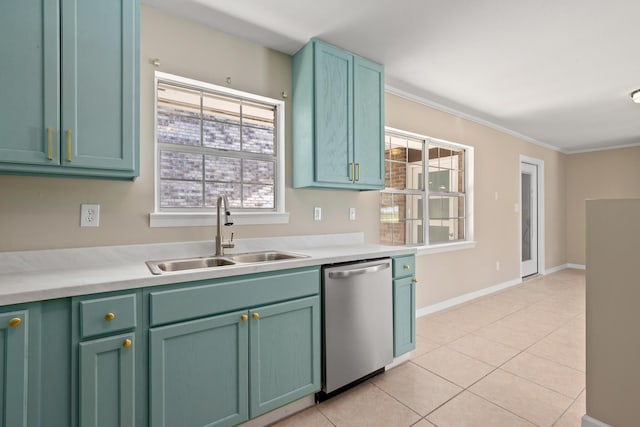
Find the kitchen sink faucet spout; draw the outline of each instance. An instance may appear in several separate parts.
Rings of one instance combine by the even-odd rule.
[[[217,231],[215,244],[216,244],[215,256],[223,256],[224,252],[224,248],[232,248],[235,246],[233,242],[233,232],[230,242],[224,242],[221,225],[222,218],[221,209],[224,204],[224,214],[225,220],[224,225],[229,226],[233,225],[233,223],[229,209],[229,205],[227,196],[223,194],[218,197],[217,202]]]

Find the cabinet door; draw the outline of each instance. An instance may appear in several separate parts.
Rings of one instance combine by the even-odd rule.
[[[415,349],[415,284],[412,277],[397,279],[393,281],[394,326],[394,357],[397,357],[409,351]]]
[[[0,163],[37,164],[59,164],[59,142],[58,138],[59,114],[59,45],[58,6],[56,1],[48,0],[23,0],[3,2],[0,17],[0,51],[2,55],[0,62],[0,131]],[[7,165],[1,165],[1,169],[7,169]]]
[[[356,165],[356,180],[355,184],[364,189],[384,189],[384,79],[382,66],[359,57],[355,57],[354,64],[354,153]]]
[[[319,297],[316,296],[263,307],[251,311],[250,326],[250,392],[251,400],[250,414],[252,418],[320,390],[320,310]]]
[[[189,427],[212,426],[233,426],[248,418],[247,390],[248,386],[248,325],[246,321],[246,312],[237,312],[229,314],[162,327],[152,328],[149,333],[150,339],[149,359],[150,363],[150,426],[174,426]]]
[[[27,415],[28,367],[27,360],[28,314],[26,310],[0,314],[0,426],[27,426]]]
[[[62,163],[65,167],[131,171],[136,170],[137,156],[136,148],[137,144],[136,118],[138,109],[137,76],[138,50],[137,46],[138,0],[62,0],[62,124],[61,129]]]
[[[350,184],[353,178],[352,172],[353,158],[353,56],[341,50],[319,42],[315,42],[315,141],[314,153],[315,161],[315,181],[326,183]]]
[[[135,358],[135,347],[134,334],[130,333],[86,342],[79,344],[80,380],[79,400],[80,416],[80,425],[84,427],[99,426],[135,426],[135,374],[134,370]]]

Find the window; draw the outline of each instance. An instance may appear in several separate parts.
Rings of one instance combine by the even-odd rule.
[[[472,239],[471,221],[472,201],[469,190],[468,179],[472,175],[473,149],[466,146],[391,129],[387,129],[385,136],[385,188],[380,195],[380,240],[382,244],[424,246],[465,242]]]
[[[206,83],[157,72],[156,77],[156,120],[155,124],[156,154],[156,214],[185,213],[210,215],[215,209],[218,196],[225,193],[235,216],[283,213],[284,207],[283,150],[284,102]],[[254,222],[244,220],[239,223],[283,222],[261,220]],[[157,222],[163,215],[156,215]],[[188,222],[183,225],[195,225]]]

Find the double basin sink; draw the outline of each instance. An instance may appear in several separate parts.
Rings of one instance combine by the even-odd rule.
[[[152,273],[156,275],[172,272],[186,271],[200,269],[213,269],[228,266],[243,264],[265,263],[282,261],[302,258],[306,258],[309,256],[279,251],[261,251],[259,252],[253,252],[220,256],[213,256],[172,260],[154,261],[147,261],[146,263]]]

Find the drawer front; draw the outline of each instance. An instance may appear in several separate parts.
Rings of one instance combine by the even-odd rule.
[[[303,271],[295,270],[270,274],[246,276],[231,280],[218,281],[214,283],[150,292],[150,325],[153,326],[202,317],[296,298],[318,294],[320,286],[320,277],[319,266]]]
[[[133,328],[136,326],[136,294],[125,295],[80,301],[80,320],[81,338]]]
[[[409,256],[393,257],[393,277],[396,278],[411,276],[415,275],[415,255],[407,255]]]

